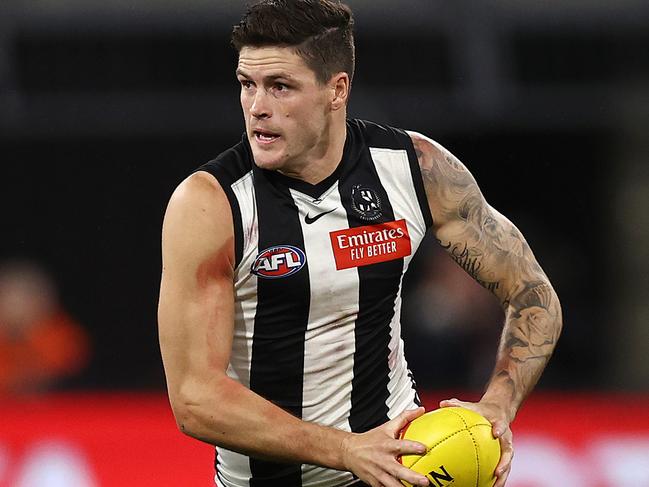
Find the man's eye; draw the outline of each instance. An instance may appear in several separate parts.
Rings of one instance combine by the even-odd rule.
[[[288,90],[289,87],[286,85],[282,83],[277,83],[276,85],[276,89],[279,91],[284,91]]]
[[[251,87],[252,85],[251,81],[247,80],[241,80],[240,82],[243,88],[247,89]]]

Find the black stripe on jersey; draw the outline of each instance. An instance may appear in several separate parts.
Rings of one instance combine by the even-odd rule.
[[[349,420],[352,432],[364,432],[386,422],[388,418],[387,398],[388,400],[390,323],[394,314],[394,308],[404,264],[402,259],[396,259],[391,261],[358,267],[359,283],[359,311],[355,326],[354,374],[352,381],[351,408]],[[347,161],[346,166],[351,171],[344,171],[339,182],[339,188],[342,204],[346,211],[350,228],[394,221],[394,213],[385,190],[380,181],[367,146],[362,151],[358,151],[359,145],[364,143],[360,127],[354,123],[349,123],[348,138],[352,137],[352,143],[347,157],[354,157],[355,161]],[[356,184],[374,190],[380,198],[381,217],[372,221],[366,221],[352,206],[352,189]]]
[[[228,190],[226,192],[232,211],[234,231],[235,245],[235,260],[234,267],[236,268],[242,260],[243,254],[243,248],[244,242],[242,220],[241,212],[238,200],[233,191],[231,186],[228,186]]]
[[[415,394],[414,401],[417,406],[422,406],[422,403],[417,391],[417,386],[412,372],[409,368],[408,371],[408,376],[410,379],[412,386],[412,387],[415,392]]]
[[[426,228],[430,228],[433,224],[433,220],[424,186],[423,179],[419,162],[412,140],[408,134],[401,130],[395,129],[397,133],[403,137],[404,146],[407,151],[411,173],[417,198],[425,221]]]
[[[310,301],[310,290],[308,266],[308,261],[297,273],[281,278],[271,279],[257,278],[257,308],[255,317],[250,376],[250,388],[254,391],[297,417],[301,417],[302,408],[305,337],[308,321]],[[253,173],[258,217],[259,239],[259,252],[277,245],[292,245],[304,251],[305,247],[297,208],[288,188],[280,184],[275,184],[269,173],[254,166]],[[301,486],[301,466],[277,463],[250,458],[251,479],[250,486],[254,487],[282,485]]]
[[[214,467],[217,477],[218,475],[222,482],[222,480],[220,476],[219,467],[218,455],[218,451],[215,449],[214,463]]]
[[[217,180],[224,191],[228,199],[231,208],[233,220],[235,245],[235,267],[238,266],[242,259],[244,242],[242,220],[240,207],[237,199],[232,189],[232,184],[239,180],[248,173],[252,169],[250,151],[250,149],[244,134],[244,140],[240,143],[219,155],[219,156],[198,168],[196,171],[204,171],[213,175]]]

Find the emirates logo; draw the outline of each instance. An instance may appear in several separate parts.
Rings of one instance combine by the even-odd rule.
[[[330,236],[337,270],[363,266],[398,259],[411,255],[411,243],[406,221],[400,220],[378,224],[352,228],[331,232]]]

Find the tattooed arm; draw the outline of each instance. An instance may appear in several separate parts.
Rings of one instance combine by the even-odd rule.
[[[434,222],[434,231],[438,241],[467,273],[499,299],[505,312],[506,319],[497,356],[496,366],[485,393],[477,406],[455,400],[441,402],[441,406],[460,405],[478,410],[494,423],[494,434],[501,439],[503,450],[502,460],[497,469],[498,481],[496,487],[503,486],[509,471],[512,456],[510,424],[526,396],[530,393],[548,362],[558,339],[562,325],[561,311],[558,297],[519,230],[507,219],[486,202],[472,175],[460,161],[435,142],[417,133],[410,133],[419,160],[428,201]]]

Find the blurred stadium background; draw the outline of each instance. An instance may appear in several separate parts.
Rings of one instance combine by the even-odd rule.
[[[177,433],[164,393],[164,379],[157,341],[156,309],[160,270],[159,234],[164,209],[172,190],[189,172],[237,141],[243,129],[234,70],[236,57],[227,40],[246,3],[235,0],[0,0],[0,194],[1,216],[0,265],[26,261],[51,277],[65,312],[86,331],[90,345],[87,365],[27,394],[0,394],[0,487],[210,485],[212,449]],[[514,426],[517,450],[510,486],[649,487],[649,103],[649,2],[637,0],[512,1],[348,0],[356,14],[357,69],[349,115],[420,131],[440,141],[470,167],[489,201],[521,228],[558,291],[564,310],[564,333],[550,366]],[[494,300],[451,264],[430,239],[421,249],[405,285],[404,334],[411,365],[429,407],[448,394],[476,398],[491,369],[502,316]]]

